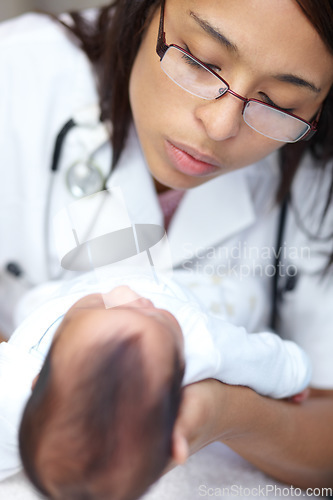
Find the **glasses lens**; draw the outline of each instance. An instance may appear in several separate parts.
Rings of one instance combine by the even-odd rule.
[[[185,52],[178,48],[170,45],[161,62],[161,66],[166,75],[179,86],[188,92],[198,97],[203,98],[208,100],[212,100],[224,94],[227,90],[227,86],[212,73],[195,59]]]
[[[249,101],[246,106],[243,115],[245,121],[251,128],[267,137],[278,141],[291,143],[299,140],[307,133],[310,128],[308,124],[277,109],[275,109],[263,103]]]

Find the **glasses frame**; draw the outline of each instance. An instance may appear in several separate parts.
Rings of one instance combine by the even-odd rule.
[[[162,62],[164,56],[169,48],[173,47],[179,50],[187,56],[191,58],[203,67],[210,73],[223,83],[226,88],[225,91],[218,96],[210,100],[217,100],[224,96],[227,92],[244,102],[242,112],[243,116],[247,104],[251,102],[257,103],[264,105],[281,113],[283,113],[302,122],[310,128],[305,133],[294,141],[288,141],[294,143],[303,140],[310,140],[318,128],[318,123],[322,109],[322,105],[319,109],[314,119],[309,122],[298,116],[290,112],[284,111],[278,107],[253,98],[248,99],[233,91],[225,80],[213,70],[206,65],[206,64],[183,48],[175,44],[167,44],[164,26],[165,0],[161,0],[161,5],[159,27],[156,48],[156,52]],[[256,132],[266,136],[262,132]],[[283,143],[287,141],[279,141]],[[272,139],[278,141],[278,139]],[[190,92],[184,89],[183,90]]]

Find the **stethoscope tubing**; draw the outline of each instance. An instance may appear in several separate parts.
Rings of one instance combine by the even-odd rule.
[[[279,215],[277,237],[276,236],[274,267],[275,271],[272,280],[272,298],[271,302],[272,306],[269,326],[274,332],[277,328],[278,316],[278,305],[281,299],[281,292],[279,289],[279,272],[281,261],[281,254],[280,249],[281,249],[285,231],[288,209],[289,193],[282,202]]]

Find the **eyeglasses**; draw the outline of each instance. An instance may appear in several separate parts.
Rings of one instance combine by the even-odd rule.
[[[245,123],[255,131],[271,139],[286,143],[293,143],[302,139],[309,140],[317,130],[320,110],[313,121],[309,122],[289,112],[283,111],[277,107],[256,99],[248,99],[231,90],[227,82],[208,66],[186,50],[175,44],[167,45],[164,30],[164,10],[165,0],[162,0],[159,29],[156,50],[160,60],[162,69],[171,80],[184,90],[200,98],[208,100],[218,99],[228,93],[244,102],[242,113]]]

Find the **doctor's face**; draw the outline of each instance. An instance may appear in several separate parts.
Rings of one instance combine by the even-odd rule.
[[[333,82],[333,59],[320,37],[294,0],[256,0],[249,2],[238,0],[167,0],[165,8],[165,22],[166,44],[177,44],[208,65],[229,84],[231,90],[243,97],[257,99],[292,113],[310,122],[317,113]],[[222,174],[238,169],[257,161],[282,146],[284,142],[279,142],[258,133],[244,122],[242,112],[245,102],[229,93],[216,100],[206,100],[189,93],[172,81],[162,70],[156,47],[160,9],[155,12],[145,35],[133,67],[130,82],[130,98],[134,120],[144,154],[150,170],[156,181],[164,186],[181,189],[194,187]]]

